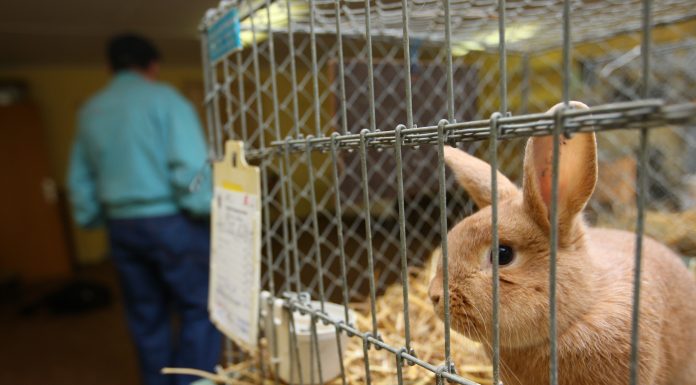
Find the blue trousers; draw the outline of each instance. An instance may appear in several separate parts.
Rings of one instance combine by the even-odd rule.
[[[160,375],[160,370],[166,366],[195,368],[212,371],[220,358],[222,339],[220,334],[209,321],[207,307],[209,276],[209,248],[210,232],[208,223],[193,221],[182,214],[148,218],[109,220],[108,227],[112,257],[118,271],[123,293],[128,323],[137,349],[143,382],[147,385],[180,385],[192,383],[196,378],[185,376]]]

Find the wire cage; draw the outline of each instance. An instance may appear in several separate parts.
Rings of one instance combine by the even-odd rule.
[[[443,146],[456,146],[483,159],[516,182],[521,182],[524,144],[529,136],[598,132],[599,183],[585,213],[591,224],[635,231],[639,245],[644,233],[668,245],[688,261],[696,255],[696,91],[696,8],[690,0],[599,1],[341,0],[227,0],[206,14],[201,25],[209,143],[213,159],[220,159],[225,138],[243,140],[250,163],[260,165],[263,195],[263,288],[284,301],[286,312],[310,315],[313,336],[309,361],[294,360],[293,367],[309,362],[313,368],[322,368],[315,325],[328,325],[349,341],[341,355],[339,383],[423,383],[446,380],[461,384],[500,382],[497,340],[490,355],[475,344],[452,343],[448,314],[436,333],[420,323],[437,317],[416,304],[428,303],[426,288],[435,256],[440,254],[447,277],[447,229],[475,210],[472,202],[443,165]],[[205,50],[210,25],[234,9],[240,23],[243,48],[213,63]],[[228,365],[244,360],[253,362],[252,374],[229,373],[237,381],[278,383],[277,368],[283,357],[273,356],[268,334],[259,341],[261,354],[249,358],[228,345]],[[592,106],[587,112],[564,109],[554,117],[541,114],[553,105],[573,98]],[[324,310],[329,301],[359,312],[359,321],[351,321],[348,312],[336,318]],[[550,383],[557,383],[556,335],[551,333]],[[551,330],[555,330],[555,274],[550,275]],[[631,358],[631,380],[637,381],[637,346]],[[298,383],[325,383],[312,369],[312,378],[299,379]],[[496,284],[491,288],[494,305],[500,302]],[[633,341],[637,341],[637,314],[633,315]],[[307,302],[302,292],[319,302]],[[398,332],[385,332],[398,323]]]

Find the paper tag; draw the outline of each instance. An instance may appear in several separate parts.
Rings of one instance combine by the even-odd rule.
[[[224,15],[210,26],[208,30],[207,37],[208,51],[210,62],[213,64],[222,59],[230,53],[242,47],[240,35],[240,25],[238,15],[238,9],[232,8]]]
[[[215,187],[212,208],[211,276],[210,281],[209,309],[212,322],[228,337],[248,351],[253,351],[257,348],[258,322],[258,298],[260,290],[261,248],[261,204],[259,168],[247,166],[244,159],[242,142],[228,141],[224,161],[214,163],[214,179]]]

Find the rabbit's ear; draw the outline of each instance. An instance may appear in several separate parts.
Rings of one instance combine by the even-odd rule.
[[[596,142],[594,133],[575,134],[571,139],[560,137],[558,192],[558,211],[559,235],[568,234],[577,216],[583,209],[593,193],[597,179],[597,167]],[[548,136],[530,138],[527,143],[524,164],[524,178],[523,187],[524,203],[527,210],[537,223],[548,232],[550,225],[549,217],[551,201],[553,149],[553,136]],[[578,109],[587,109],[587,106],[579,102],[571,102],[572,107]],[[549,114],[553,112],[563,104],[558,104],[549,110]]]
[[[447,146],[444,147],[444,159],[446,163],[453,171],[458,182],[468,193],[477,206],[481,208],[491,204],[491,168],[489,164],[461,150]],[[498,171],[497,174],[498,196],[499,200],[504,200],[510,198],[519,193],[518,188],[508,179]]]

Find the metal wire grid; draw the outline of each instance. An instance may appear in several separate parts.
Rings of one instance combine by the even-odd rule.
[[[448,362],[441,366],[419,360],[406,332],[403,346],[391,346],[380,340],[374,301],[381,287],[400,276],[404,289],[404,319],[408,323],[408,266],[419,262],[440,238],[443,249],[444,278],[447,274],[446,230],[453,212],[467,211],[466,207],[447,208],[447,203],[465,201],[460,197],[449,197],[441,152],[444,145],[472,141],[471,151],[479,151],[480,140],[489,139],[489,159],[493,169],[515,150],[514,145],[497,152],[498,141],[537,135],[560,135],[583,131],[640,128],[639,168],[647,171],[647,127],[693,123],[696,109],[692,104],[666,105],[660,100],[649,100],[650,59],[650,1],[643,2],[640,100],[600,105],[588,111],[561,111],[553,118],[540,114],[511,115],[495,113],[485,120],[471,109],[508,111],[508,95],[532,86],[521,84],[508,91],[508,67],[502,59],[497,75],[480,64],[452,57],[451,31],[453,2],[444,1],[432,21],[444,16],[445,43],[435,48],[430,62],[414,69],[411,52],[415,9],[429,9],[426,4],[402,2],[398,8],[402,21],[402,47],[369,39],[373,35],[387,34],[380,23],[385,3],[365,3],[360,7],[347,7],[353,3],[309,2],[311,22],[289,18],[285,32],[271,24],[270,1],[263,7],[242,1],[238,6],[252,14],[266,13],[266,24],[256,17],[249,17],[253,38],[251,49],[236,53],[218,65],[205,65],[211,147],[219,156],[223,134],[243,139],[249,148],[249,155],[261,164],[263,175],[265,286],[275,293],[311,291],[323,306],[315,309],[295,295],[286,297],[289,311],[305,312],[335,326],[337,336],[344,332],[363,339],[366,383],[370,383],[369,356],[372,346],[393,353],[397,362],[419,365],[442,379],[462,384],[473,383],[457,375],[451,365],[449,339],[443,342]],[[340,300],[344,304],[367,293],[372,309],[372,330],[357,330],[344,319],[332,319],[322,311],[325,300]],[[566,102],[572,87],[570,15],[580,11],[564,2],[562,92]],[[455,81],[486,80],[501,87],[498,98],[483,98],[475,93],[454,96]],[[647,173],[640,173],[637,225],[636,263],[640,265]],[[505,12],[517,9],[498,2],[499,40],[505,43]],[[375,197],[392,196],[395,188],[397,207],[375,209]],[[636,383],[637,317],[634,313],[632,383]],[[553,256],[551,268],[551,330],[555,328]],[[421,188],[434,178],[436,188],[408,196],[407,191],[414,185]],[[399,100],[398,107],[377,118],[379,109],[389,105],[389,99]],[[392,80],[379,85],[397,62],[403,67]],[[494,384],[499,380],[497,340],[494,340]],[[429,147],[439,172],[432,174],[433,164],[422,161]],[[549,367],[553,384],[558,380],[555,354]],[[324,12],[330,4],[334,6],[333,30]],[[529,56],[520,56],[521,72],[529,69]],[[411,175],[431,174],[427,182],[404,174],[405,167]],[[415,201],[434,198],[437,203],[420,207]],[[410,227],[410,214],[427,219]],[[279,93],[279,83],[287,83],[292,92]],[[664,2],[655,2],[655,15],[662,14]],[[324,68],[336,68],[339,79],[332,78]],[[366,41],[350,35],[351,28],[367,37]],[[505,45],[499,45],[500,58],[508,57]],[[367,97],[369,104],[364,108],[353,108]],[[492,288],[497,310],[498,294],[497,285]],[[551,251],[555,256],[555,234],[553,230]],[[366,74],[355,76],[367,62]],[[498,207],[493,183],[493,209]],[[433,117],[449,117],[433,125]],[[445,283],[444,299],[447,310],[448,291]],[[541,109],[522,104],[517,109]],[[317,35],[333,31],[334,38]],[[392,160],[394,167],[378,167]],[[595,62],[617,60],[609,56]],[[376,277],[380,262],[385,269]],[[316,329],[312,328],[313,340],[317,344]],[[300,67],[311,71],[297,75]],[[321,357],[316,353],[316,364],[321,366]],[[411,171],[406,164],[422,168]],[[423,71],[414,80],[412,72]],[[444,319],[449,332],[449,314]],[[340,264],[338,273],[330,267]],[[557,166],[553,183],[557,186]],[[429,89],[443,92],[418,92]],[[346,92],[353,84],[355,92]],[[356,22],[363,32],[355,30]]]
[[[446,29],[450,26],[456,41],[475,43],[486,48],[498,48],[497,40],[489,38],[498,32],[495,21],[499,19],[498,2],[489,0],[453,0],[446,6],[444,2],[437,0],[417,0],[409,3],[409,36],[413,39],[444,42]],[[365,11],[370,12],[371,31],[375,36],[403,38],[403,25],[402,0],[370,0],[370,7],[365,7],[365,0],[341,0],[337,7],[334,0],[314,0],[313,4],[314,32],[318,34],[335,34],[338,19],[342,35],[365,35],[366,26]],[[510,32],[509,50],[530,52],[543,50],[559,46],[563,24],[561,19],[565,2],[561,0],[514,0],[505,2],[505,15],[506,25]],[[575,42],[595,40],[641,28],[640,17],[626,19],[626,15],[634,15],[641,7],[641,0],[621,1],[606,1],[576,0],[569,3],[574,22],[573,37]],[[696,14],[692,3],[687,0],[655,0],[652,5],[653,25],[669,24],[693,18]],[[295,32],[310,33],[311,19],[307,13],[295,18]],[[306,6],[307,2],[300,0],[292,0],[290,4],[301,4]],[[532,36],[534,31],[545,31],[544,36]],[[450,13],[451,22],[447,23],[446,12]],[[279,2],[278,6],[285,7],[288,2]]]

